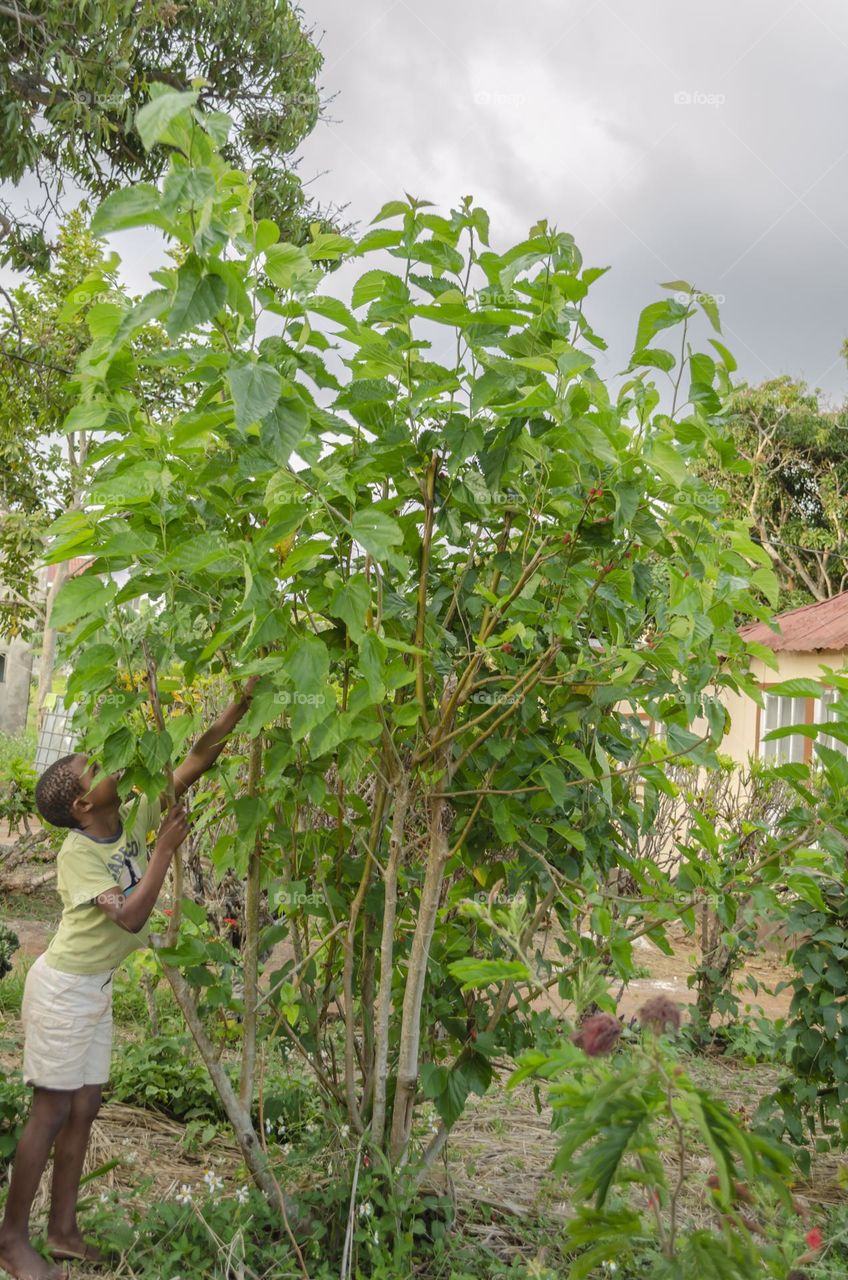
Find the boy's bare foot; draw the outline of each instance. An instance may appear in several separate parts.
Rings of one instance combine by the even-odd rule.
[[[79,1232],[73,1234],[60,1236],[48,1232],[47,1243],[48,1250],[56,1260],[83,1260],[93,1263],[102,1263],[108,1261],[107,1255],[92,1243],[86,1241]]]
[[[19,1239],[0,1239],[0,1267],[16,1280],[63,1280],[65,1274],[63,1270],[46,1260],[32,1248],[27,1241]]]

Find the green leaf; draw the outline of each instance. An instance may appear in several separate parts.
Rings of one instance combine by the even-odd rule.
[[[367,631],[359,643],[359,667],[366,681],[370,697],[374,703],[384,701],[386,690],[385,681],[386,647],[374,631]]]
[[[280,399],[268,415],[263,416],[260,427],[260,442],[272,458],[281,466],[285,466],[291,456],[303,439],[309,426],[309,412],[303,400],[297,394]]]
[[[275,407],[282,391],[282,380],[280,374],[270,365],[260,362],[232,366],[227,375],[235,407],[236,425],[243,430],[267,416]]]
[[[268,276],[274,284],[283,289],[289,289],[309,276],[313,269],[309,256],[304,250],[290,243],[270,245],[265,254],[265,269]]]
[[[559,747],[559,752],[562,758],[575,767],[582,777],[591,781],[595,780],[595,771],[590,761],[583,752],[571,744],[565,743]]]
[[[103,236],[116,231],[145,225],[168,226],[167,220],[161,210],[161,195],[156,187],[145,183],[137,183],[132,186],[120,188],[106,197],[95,212],[91,224],[91,232],[97,236]]]
[[[366,612],[370,604],[370,591],[364,574],[355,574],[335,590],[329,604],[329,612],[340,617],[345,621],[350,637],[359,644],[365,634]]]
[[[389,557],[393,547],[403,543],[403,534],[398,522],[379,509],[374,507],[355,512],[351,522],[351,530],[354,537],[376,561],[381,561]]]
[[[737,362],[732,354],[727,347],[716,339],[707,339],[719,354],[728,372],[732,374],[738,367]]]
[[[561,769],[552,764],[545,764],[539,768],[538,773],[556,805],[561,806],[567,798],[569,790]]]
[[[312,262],[324,260],[336,261],[354,248],[354,241],[348,237],[332,233],[319,233],[310,243],[305,246],[307,255]]]
[[[198,98],[197,90],[183,91],[175,91],[161,85],[153,85],[152,89],[161,90],[136,114],[135,125],[144,146],[148,151],[165,136],[172,121],[180,114],[195,104]]]
[[[178,273],[175,297],[166,321],[166,330],[170,338],[174,338],[187,331],[209,322],[225,304],[227,297],[227,288],[225,283],[218,275],[205,273],[199,260],[193,255],[183,264]]]
[[[371,225],[392,217],[401,216],[407,214],[410,210],[410,206],[406,202],[398,200],[393,200],[384,204],[380,210],[371,221]]]
[[[683,320],[688,313],[688,306],[672,300],[664,299],[651,304],[644,308],[640,315],[634,349],[640,351],[648,346],[653,337],[662,329],[676,325]]]
[[[769,686],[769,694],[791,697],[804,697],[809,696],[817,698],[821,696],[823,687],[820,681],[810,678],[796,677]],[[799,706],[799,715],[803,715],[803,708]]]
[[[56,629],[60,629],[84,617],[99,616],[105,619],[106,611],[117,589],[114,581],[104,582],[98,577],[89,573],[85,573],[68,579],[60,589],[52,606],[50,617],[51,626]]]
[[[462,991],[466,991],[506,981],[526,981],[531,976],[524,962],[503,960],[487,960],[468,957],[448,964],[448,972],[460,982]]]

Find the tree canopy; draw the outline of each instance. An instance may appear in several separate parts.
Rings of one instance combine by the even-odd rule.
[[[0,305],[0,563],[0,635],[23,634],[42,619],[35,591],[45,532],[52,519],[71,505],[78,470],[86,458],[87,439],[74,432],[63,435],[61,427],[73,401],[71,377],[76,361],[90,339],[87,317],[93,305],[121,296],[115,276],[116,261],[105,258],[102,244],[87,231],[88,212],[82,207],[69,214],[58,231],[54,261],[49,269],[31,274],[20,286],[3,295]]]
[[[784,375],[754,387],[744,386],[735,391],[727,432],[739,454],[751,467],[748,473],[721,474],[707,454],[695,461],[702,476],[726,487],[733,510],[748,524],[759,543],[768,551],[780,585],[778,609],[783,611],[833,596],[848,588],[848,524],[845,511],[848,492],[848,457],[845,446],[848,430],[848,409],[822,406],[818,395],[801,382]]]
[[[287,237],[300,241],[305,223],[315,216],[291,167],[291,155],[318,119],[320,103],[316,82],[322,58],[296,7],[284,0],[259,0],[248,6],[233,0],[198,0],[190,5],[174,2],[155,4],[124,0],[69,6],[58,0],[5,0],[0,5],[0,180],[17,184],[30,175],[43,193],[41,206],[27,213],[0,204],[0,256],[18,267],[45,265],[49,254],[44,223],[69,186],[102,196],[122,182],[156,179],[168,159],[163,149],[145,150],[132,124],[154,80],[186,93],[196,84],[200,103],[210,112],[227,111],[238,125],[227,148],[228,159],[253,173],[257,210],[281,224]]]

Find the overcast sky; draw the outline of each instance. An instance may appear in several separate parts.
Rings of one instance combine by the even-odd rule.
[[[739,361],[741,375],[755,382],[784,372],[803,377],[839,402],[848,395],[848,372],[839,351],[848,331],[848,9],[844,0],[712,0],[698,4],[669,0],[540,0],[521,6],[500,0],[431,0],[425,5],[386,0],[305,0],[305,15],[321,35],[327,118],[304,145],[300,171],[325,203],[348,204],[348,216],[365,225],[384,201],[408,191],[448,209],[468,192],[489,209],[496,248],[521,237],[540,216],[574,234],[588,264],[613,267],[593,289],[588,310],[595,327],[611,342],[605,368],[616,373],[627,361],[640,308],[659,295],[658,282],[680,277],[720,298],[726,339]]]
[[[469,193],[491,213],[494,247],[506,248],[541,217],[574,234],[588,264],[613,268],[593,288],[587,308],[592,324],[611,344],[598,363],[611,375],[627,364],[640,308],[660,295],[659,281],[682,278],[720,300],[726,341],[740,361],[740,376],[754,382],[783,373],[802,377],[840,403],[848,396],[848,371],[839,351],[848,331],[848,11],[845,0],[641,0],[537,0],[522,7],[500,0],[431,0],[425,5],[397,0],[304,0],[306,21],[314,25],[325,57],[321,80],[327,115],[303,146],[299,171],[325,205],[347,206],[346,216],[364,228],[384,201],[408,191],[448,209]],[[142,231],[113,237],[131,289],[148,288],[147,270],[162,263],[158,238]],[[342,295],[361,263],[332,276],[329,287]]]

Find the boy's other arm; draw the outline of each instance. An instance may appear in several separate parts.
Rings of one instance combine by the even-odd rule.
[[[143,875],[130,894],[124,894],[117,886],[97,896],[94,901],[108,917],[127,931],[133,933],[139,932],[147,922],[154,908],[173,855],[188,833],[188,822],[185,811],[180,805],[176,805],[169,812],[161,824],[155,846]]]
[[[231,702],[217,720],[197,739],[185,759],[174,771],[174,791],[177,799],[201,776],[211,768],[223,750],[226,740],[250,707],[253,690],[259,677],[253,676],[246,681],[242,697]]]

